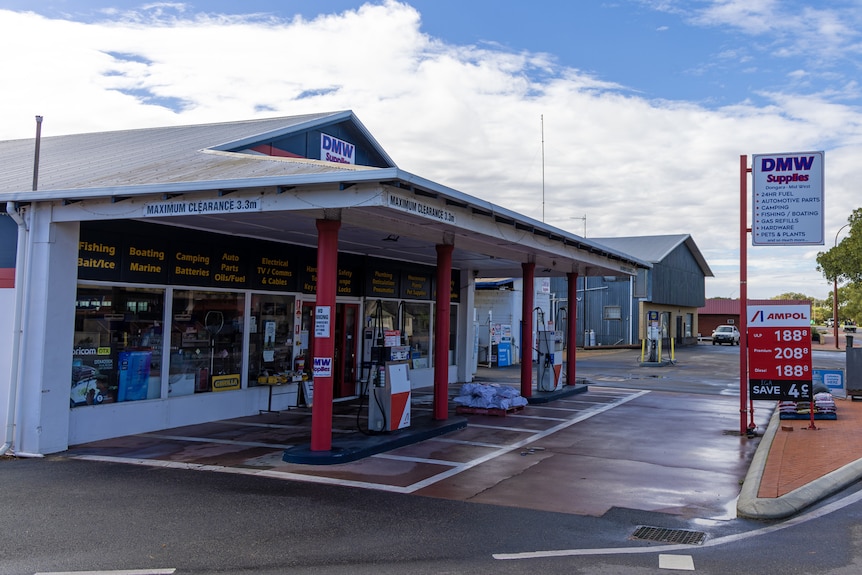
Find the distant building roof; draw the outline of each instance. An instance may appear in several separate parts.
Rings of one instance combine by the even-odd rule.
[[[701,269],[705,277],[715,277],[690,234],[678,234],[676,235],[665,235],[596,238],[590,238],[599,243],[632,255],[640,259],[653,263],[659,263],[681,244],[685,244]]]
[[[698,315],[740,315],[740,299],[726,299],[714,298],[712,299],[707,299],[704,306],[698,309]],[[748,299],[748,305],[806,305],[810,307],[811,302],[806,300],[786,300],[764,299]]]

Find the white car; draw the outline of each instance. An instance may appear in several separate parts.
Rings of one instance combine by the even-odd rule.
[[[727,343],[731,345],[739,345],[740,339],[740,331],[733,325],[720,325],[712,333],[712,345]]]

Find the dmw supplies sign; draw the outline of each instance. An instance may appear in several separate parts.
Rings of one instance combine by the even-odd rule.
[[[347,142],[326,134],[321,134],[321,151],[320,156],[321,160],[349,164],[355,164],[355,146]]]
[[[314,357],[313,362],[313,377],[332,377],[332,358],[328,357],[326,358]]]
[[[765,155],[753,155],[752,171],[753,177],[753,220],[752,239],[753,245],[824,245],[824,152],[803,152]]]

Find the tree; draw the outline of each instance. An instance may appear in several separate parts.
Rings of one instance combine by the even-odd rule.
[[[816,298],[801,293],[793,292],[788,292],[775,296],[770,299],[777,300],[790,300],[807,301],[814,302]]]
[[[848,219],[850,226],[848,235],[836,246],[825,252],[819,252],[817,256],[817,270],[822,272],[828,281],[836,280],[854,283],[862,282],[862,208],[857,208]]]
[[[844,284],[838,288],[840,315],[845,319],[857,317],[862,313],[862,208],[856,208],[848,219],[849,227],[849,232],[843,240],[832,248],[825,252],[819,252],[817,256],[817,270],[822,272],[827,280]]]

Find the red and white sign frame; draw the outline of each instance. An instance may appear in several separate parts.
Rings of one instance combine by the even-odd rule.
[[[749,305],[747,309],[748,339],[749,394],[751,399],[798,401],[812,399],[812,381],[813,373],[811,344],[810,305]]]

